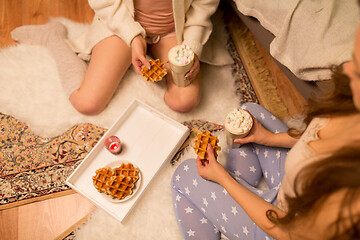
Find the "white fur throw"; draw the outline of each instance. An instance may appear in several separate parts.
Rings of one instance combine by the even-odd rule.
[[[153,83],[146,82],[142,76],[136,74],[133,68],[129,69],[108,106],[102,113],[96,116],[86,116],[79,113],[74,109],[68,100],[60,82],[55,62],[45,47],[34,45],[21,44],[11,47],[0,50],[0,112],[13,116],[27,123],[34,133],[46,137],[60,135],[74,125],[87,122],[108,129],[133,99],[137,98],[172,118],[181,122],[194,119],[201,119],[221,124],[226,113],[233,108],[239,106],[239,98],[236,94],[235,84],[230,65],[220,66],[214,66],[202,64],[201,69],[203,78],[202,85],[202,98],[199,106],[190,113],[182,114],[173,111],[164,104],[163,96],[166,89],[165,82]],[[227,36],[223,23],[219,21],[215,27],[222,43],[222,53],[231,58],[226,49]],[[66,19],[57,19],[67,26],[70,38],[75,36],[77,31],[85,26]]]

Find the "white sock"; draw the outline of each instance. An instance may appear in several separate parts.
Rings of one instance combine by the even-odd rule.
[[[68,45],[64,40],[67,36],[66,27],[59,22],[53,20],[43,25],[29,25],[18,27],[11,32],[11,35],[14,40],[20,43],[36,44],[45,46],[51,53],[56,63],[60,79],[64,89],[68,97],[76,90],[80,87],[85,75],[87,64],[81,59],[77,55]]]

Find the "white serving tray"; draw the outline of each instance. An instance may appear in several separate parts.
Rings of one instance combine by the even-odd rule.
[[[188,128],[138,100],[134,100],[119,118],[100,140],[83,161],[68,178],[66,182],[69,186],[87,198],[96,205],[102,208],[121,222],[130,211],[147,187],[160,168],[171,160],[188,136],[190,132]],[[122,160],[133,163],[138,166],[141,172],[142,182],[140,188],[133,197],[124,202],[116,203],[107,200],[94,187],[92,181],[92,176],[95,175],[95,170],[118,160]],[[112,154],[104,147],[104,143],[107,138],[114,135],[118,136],[122,144],[122,150],[120,154],[116,155]]]

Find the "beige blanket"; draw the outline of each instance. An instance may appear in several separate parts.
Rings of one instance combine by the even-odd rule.
[[[334,64],[337,65],[348,61],[351,57],[354,44],[355,32],[360,19],[360,6],[358,6],[357,0],[348,0],[344,1],[338,0],[275,0],[271,1],[251,0],[234,0],[239,11],[245,15],[253,16],[258,19],[262,26],[274,34],[275,37],[270,46],[270,52],[272,56],[292,71],[299,78],[305,80],[324,80],[330,78],[330,72],[328,67]]]

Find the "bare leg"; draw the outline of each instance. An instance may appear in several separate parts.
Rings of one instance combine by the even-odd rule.
[[[115,92],[119,83],[131,64],[131,50],[122,39],[116,36],[111,36],[100,41],[92,50],[92,55],[87,72],[80,88],[70,95],[70,101],[75,108],[81,113],[89,115],[94,115],[103,111]]]
[[[167,81],[167,90],[164,96],[165,103],[173,110],[181,113],[189,112],[195,108],[199,104],[200,100],[201,88],[201,79],[198,73],[197,77],[191,84],[186,87],[178,87],[173,81],[170,68],[168,63],[166,63],[165,67],[168,73],[166,77]],[[159,58],[163,62],[168,62],[168,53],[171,48],[177,44],[176,38],[172,37],[164,38],[154,45],[150,45],[149,49],[151,53],[154,58]]]
[[[71,93],[78,88],[83,80],[87,66],[85,62],[77,56],[64,40],[67,36],[66,28],[61,23],[54,21],[50,21],[49,23],[41,25],[28,25],[19,27],[12,31],[11,35],[14,40],[18,42],[45,46],[50,52],[56,64],[61,82],[67,95],[70,96]]]

